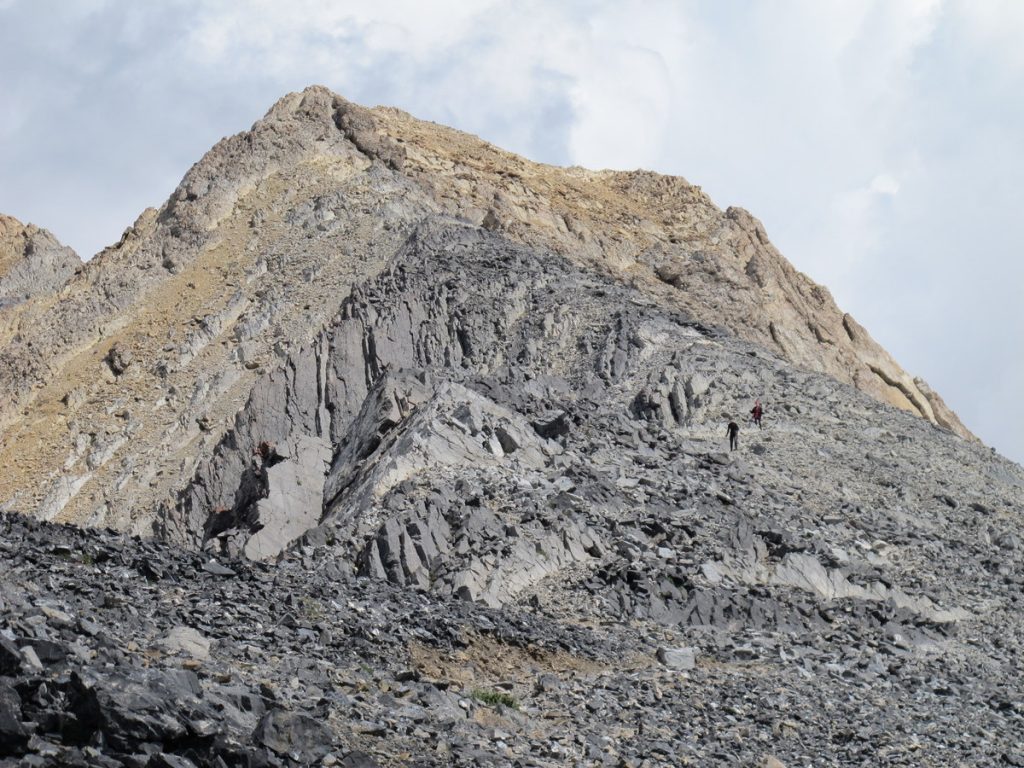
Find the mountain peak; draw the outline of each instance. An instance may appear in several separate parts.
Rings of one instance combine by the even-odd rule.
[[[655,306],[731,333],[805,369],[822,372],[967,438],[971,435],[928,386],[910,376],[849,316],[837,309],[828,291],[795,270],[772,245],[762,224],[740,208],[718,209],[701,189],[681,178],[646,172],[594,171],[537,164],[463,132],[420,120],[393,108],[363,108],[319,85],[281,98],[250,130],[222,140],[191,168],[163,207],[142,214],[117,245],[103,252],[65,285],[60,302],[29,301],[13,316],[0,357],[0,423],[7,424],[0,460],[17,467],[0,486],[8,507],[34,508],[41,516],[148,531],[155,506],[181,494],[181,473],[207,461],[262,375],[269,375],[328,326],[351,291],[386,268],[421,222],[439,216],[455,219],[631,287]],[[142,455],[158,457],[141,470]]]
[[[687,180],[643,171],[594,171],[537,164],[468,135],[388,109],[363,109],[318,86],[284,98],[248,131],[221,141],[194,166],[165,205],[142,212],[123,237],[59,287],[0,307],[0,754],[35,765],[406,765],[582,765],[1018,764],[1021,669],[1024,472],[976,442],[924,382],[911,378],[832,297],[778,254],[761,222],[742,208],[721,209]],[[4,218],[19,263],[33,263],[50,240]]]

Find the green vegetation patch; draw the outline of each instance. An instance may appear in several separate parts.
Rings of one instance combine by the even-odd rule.
[[[484,689],[476,689],[471,694],[472,698],[484,704],[491,706],[499,706],[514,709],[518,709],[518,702],[512,695],[499,691]]]

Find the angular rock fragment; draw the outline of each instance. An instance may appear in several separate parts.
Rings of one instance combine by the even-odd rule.
[[[211,641],[196,629],[185,626],[179,626],[173,628],[157,641],[156,646],[172,654],[181,654],[197,660],[203,660],[209,657]]]
[[[304,714],[288,710],[274,709],[262,717],[253,734],[253,740],[280,755],[293,757],[299,761],[308,763],[320,759],[331,751],[332,735],[324,724]]]
[[[22,722],[22,709],[21,702],[18,692],[4,679],[0,677],[0,756],[5,755],[19,754],[29,740],[30,732]]]
[[[696,659],[697,657],[695,649],[691,647],[672,648],[664,647],[660,647],[657,652],[657,657],[660,662],[669,668],[682,671],[694,669],[696,666]]]

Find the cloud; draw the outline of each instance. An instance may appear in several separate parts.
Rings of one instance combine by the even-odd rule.
[[[869,186],[869,190],[874,193],[881,195],[892,196],[898,193],[900,186],[898,181],[891,175],[887,173],[882,173],[875,176],[872,180]]]
[[[951,0],[948,10],[951,23],[960,35],[964,36],[970,49],[980,57],[987,59],[997,67],[995,71],[1011,78],[1019,76],[1024,69],[1024,48],[1020,45],[1024,35],[1024,5],[1017,0],[988,0],[984,2],[971,2],[967,0]]]

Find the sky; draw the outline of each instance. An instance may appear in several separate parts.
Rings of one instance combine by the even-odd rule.
[[[771,239],[795,266],[823,284],[910,373],[924,377],[984,442],[1022,463],[1024,460],[1024,249],[1017,228],[1024,201],[1024,2],[1016,0],[576,0],[537,2],[530,0],[351,0],[0,0],[0,211],[49,229],[86,258],[115,241],[146,206],[160,206],[189,167],[221,137],[246,129],[283,95],[318,82],[363,105],[396,105],[419,117],[458,127],[539,162],[600,168],[643,168],[684,177],[709,193],[719,206],[739,205],[762,220]]]

